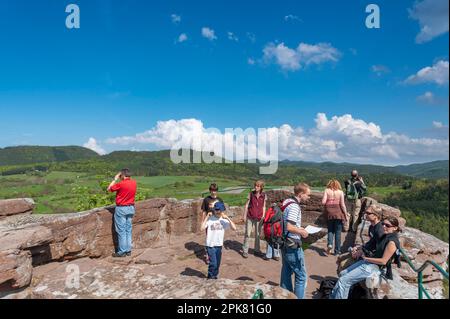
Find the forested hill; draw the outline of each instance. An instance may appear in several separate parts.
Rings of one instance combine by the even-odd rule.
[[[20,146],[14,147],[0,148],[0,166],[13,165],[19,165],[41,163],[46,163],[67,161],[74,160],[82,160],[96,158],[100,156],[97,153],[84,147],[74,146],[50,147],[46,146]]]
[[[449,174],[449,163],[448,159],[443,161],[437,161],[421,164],[416,164],[405,166],[398,166],[394,168],[395,171],[401,174],[417,177],[424,178],[436,179],[441,178],[448,178]]]
[[[356,169],[365,177],[367,182],[378,186],[401,185],[414,177],[425,178],[448,178],[448,161],[443,161],[405,166],[390,167],[375,165],[364,165],[345,163],[319,163],[282,161],[276,175],[259,176],[259,168],[264,164],[225,164],[221,163],[205,164],[174,164],[171,160],[169,151],[138,152],[126,151],[118,151],[102,156],[90,150],[79,147],[19,147],[12,148],[0,149],[0,175],[7,175],[20,174],[28,171],[39,170],[86,172],[97,174],[109,174],[117,171],[124,167],[130,168],[135,175],[144,176],[210,176],[232,178],[239,180],[249,180],[263,177],[270,183],[291,184],[301,180],[306,181],[314,185],[323,185],[331,178],[342,180],[348,177],[351,170]]]
[[[437,161],[419,164],[404,165],[389,167],[391,166],[370,165],[366,165],[346,163],[335,163],[329,162],[319,163],[292,161],[284,161],[283,165],[295,166],[309,168],[315,168],[324,172],[347,173],[354,168],[362,172],[369,173],[381,173],[386,174],[393,173],[405,175],[414,177],[432,179],[448,178],[449,174],[449,160],[440,160],[442,161]]]

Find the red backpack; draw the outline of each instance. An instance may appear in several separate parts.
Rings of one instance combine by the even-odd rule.
[[[281,248],[285,241],[283,227],[283,214],[286,208],[292,204],[297,203],[296,202],[291,202],[284,206],[278,204],[274,204],[270,207],[266,213],[265,219],[264,221],[263,228],[265,239],[268,243],[268,244],[277,249]]]

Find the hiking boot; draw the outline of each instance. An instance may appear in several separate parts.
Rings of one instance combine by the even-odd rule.
[[[127,252],[126,255],[127,257],[131,257],[132,255],[132,253],[131,252]]]
[[[274,257],[272,258],[276,261],[280,261],[280,257]]]
[[[122,258],[127,257],[127,254],[126,253],[122,254],[114,253],[112,255],[113,258]]]
[[[265,256],[262,258],[266,261],[270,260],[272,258],[268,258],[267,256]]]
[[[245,251],[242,255],[243,258],[248,258],[249,257],[248,253],[245,253]]]

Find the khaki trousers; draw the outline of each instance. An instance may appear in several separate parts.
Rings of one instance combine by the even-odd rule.
[[[346,200],[346,205],[348,214],[347,219],[346,227],[343,228],[351,229],[353,232],[357,232],[358,226],[358,221],[361,209],[361,201],[362,200],[359,199],[355,200]]]
[[[247,218],[244,237],[243,252],[248,255],[249,245],[249,238],[250,240],[252,234],[252,230],[255,230],[253,231],[255,242],[255,252],[260,252],[260,237],[262,229],[263,223],[263,222],[255,220],[251,220]]]

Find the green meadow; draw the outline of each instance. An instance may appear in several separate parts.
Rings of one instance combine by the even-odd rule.
[[[41,214],[68,213],[79,211],[78,204],[89,196],[103,196],[107,194],[105,190],[112,177],[71,172],[52,172],[38,176],[24,174],[7,176],[0,176],[0,198],[4,199],[13,198],[30,197],[34,199],[37,205],[34,213]],[[156,176],[154,177],[136,177],[138,184],[140,199],[157,198],[175,198],[179,200],[202,197],[207,193],[210,183],[214,182],[218,184],[222,190],[228,188],[247,188],[240,194],[221,193],[220,195],[229,205],[244,205],[246,194],[250,190],[249,186],[236,181],[227,179],[190,176]]]
[[[69,213],[80,211],[79,204],[91,197],[102,197],[102,204],[113,204],[113,197],[107,194],[105,190],[112,177],[72,172],[55,172],[45,174],[31,175],[27,174],[0,176],[0,198],[6,199],[13,198],[30,197],[34,199],[37,205],[34,213],[40,214]],[[139,199],[158,198],[175,198],[180,200],[203,197],[207,194],[210,183],[214,182],[218,184],[221,190],[220,196],[228,204],[234,206],[244,205],[247,195],[250,190],[250,185],[231,179],[203,177],[197,176],[156,176],[152,177],[140,176],[135,178],[138,182],[139,194]],[[383,197],[393,192],[401,191],[401,187],[373,187],[370,194],[379,197]],[[323,187],[313,187],[317,191],[323,191]],[[86,204],[86,209],[93,207],[94,203],[92,205]],[[232,191],[235,187],[238,191]],[[228,193],[227,189],[232,189]]]

